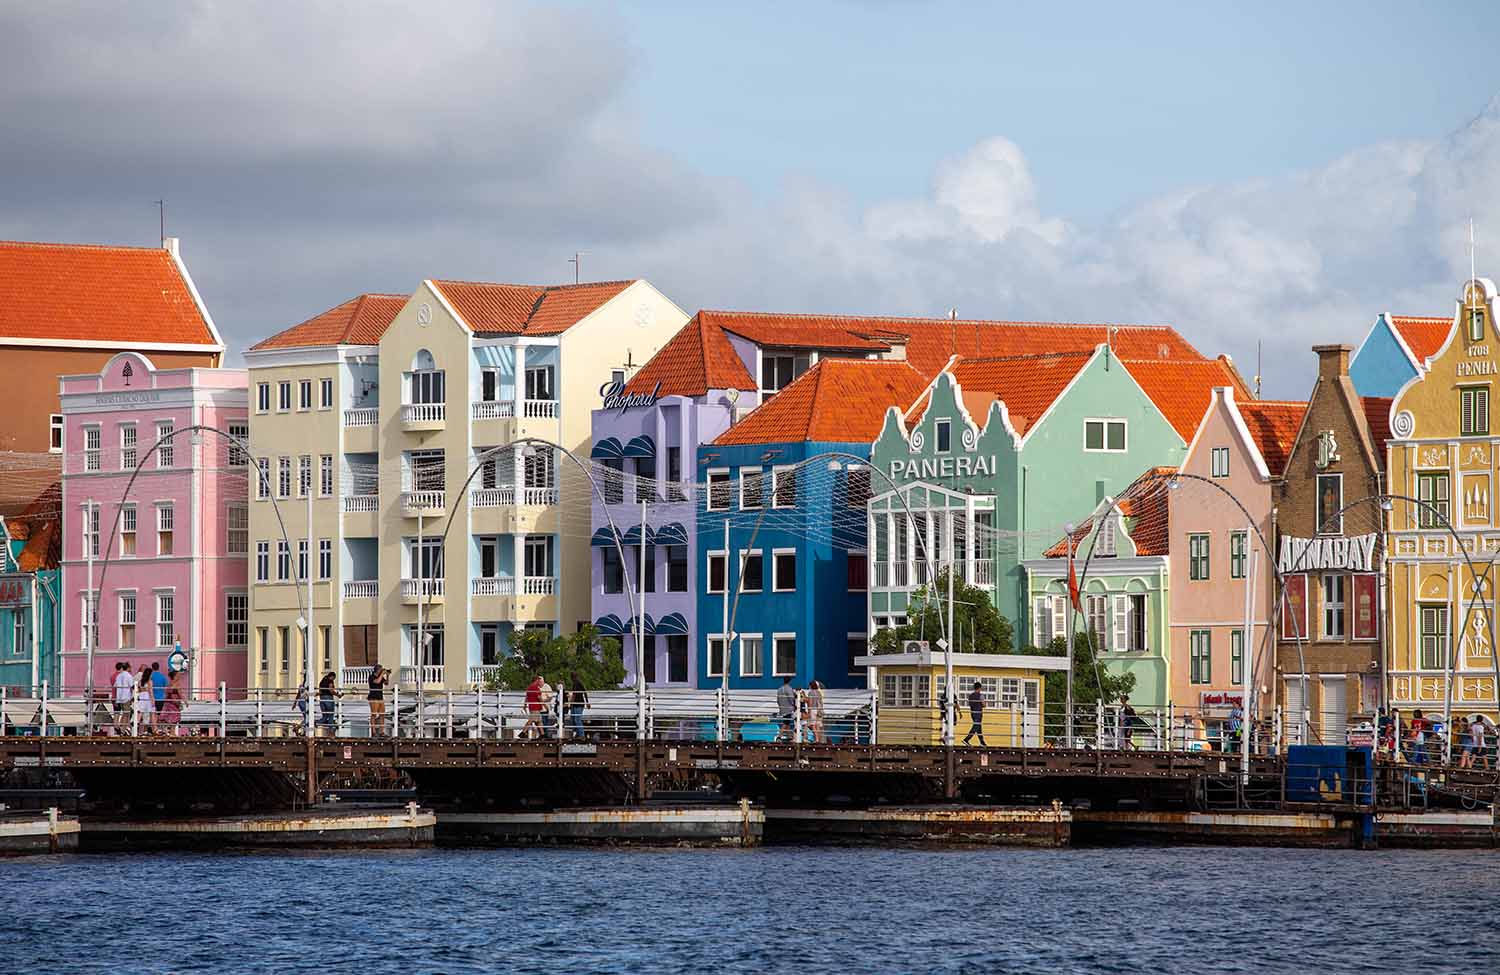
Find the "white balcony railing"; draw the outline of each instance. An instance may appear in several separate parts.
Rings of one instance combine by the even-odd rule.
[[[494,664],[489,664],[485,665],[470,665],[468,669],[468,680],[470,684],[479,685],[483,685],[490,675],[496,673],[500,670],[500,665]]]
[[[515,488],[507,484],[493,488],[476,489],[471,492],[471,507],[482,508],[509,506],[515,504]]]
[[[481,401],[472,403],[472,415],[474,420],[498,419],[515,417],[515,405],[513,400],[504,400],[502,401]]]
[[[355,581],[344,581],[344,599],[372,599],[377,598],[378,582],[374,580],[359,580]]]
[[[344,427],[359,427],[376,426],[378,422],[378,408],[372,407],[348,409],[344,410],[343,423]]]
[[[422,665],[420,669],[423,685],[442,685],[446,679],[444,665]],[[399,680],[401,685],[411,687],[417,684],[418,668],[414,666],[402,665],[399,671]]]
[[[340,675],[340,683],[342,687],[349,688],[367,687],[369,679],[373,673],[374,669],[371,665],[361,667],[342,667]]]
[[[510,577],[479,577],[471,579],[471,593],[475,596],[513,596],[515,592],[515,579]]]
[[[401,580],[401,597],[407,599],[423,599],[431,597],[443,597],[445,589],[445,579],[441,577],[424,579],[418,578],[405,578]]]
[[[420,510],[445,510],[445,491],[437,490],[435,491],[410,491],[403,493],[402,505],[408,513],[414,513]]]
[[[556,419],[559,414],[558,401],[552,400],[528,400],[523,401],[524,417],[529,418]]]
[[[378,511],[378,495],[368,494],[346,495],[343,499],[343,512],[348,513],[370,513]]]
[[[523,579],[524,593],[528,595],[552,595],[556,588],[556,581],[554,577],[534,577],[528,576]]]
[[[526,487],[524,491],[524,504],[534,506],[554,505],[558,503],[559,497],[558,489],[554,487]]]
[[[873,564],[872,587],[877,589],[892,588],[910,588],[927,584],[933,573],[928,563],[923,560],[914,563],[900,562],[878,562]],[[992,587],[995,582],[995,564],[992,560],[977,559],[970,561],[961,561],[955,564],[958,576],[969,584],[981,587]],[[939,565],[938,572],[942,572],[946,565]]]
[[[403,404],[401,411],[401,419],[403,423],[440,423],[445,422],[446,414],[446,403],[420,403],[418,404]]]

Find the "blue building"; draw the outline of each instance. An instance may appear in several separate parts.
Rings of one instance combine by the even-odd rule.
[[[37,694],[42,683],[47,682],[50,693],[61,697],[59,645],[60,606],[59,533],[57,515],[59,496],[54,487],[18,515],[0,518],[0,686],[14,693]]]
[[[1365,397],[1394,397],[1408,381],[1426,371],[1427,360],[1439,351],[1453,325],[1453,317],[1431,317],[1403,316],[1381,313],[1351,359],[1349,374],[1357,392]]]
[[[697,452],[697,479],[708,486],[697,508],[697,552],[702,581],[696,596],[700,636],[695,649],[699,687],[720,687],[727,655],[730,688],[770,688],[789,676],[798,688],[816,679],[829,687],[864,687],[864,674],[852,661],[866,653],[867,605],[866,504],[870,495],[869,467],[839,453],[865,460],[889,408],[905,409],[927,386],[922,376],[904,361],[826,358]]]

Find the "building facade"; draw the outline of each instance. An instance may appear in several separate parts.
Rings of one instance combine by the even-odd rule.
[[[1427,370],[1429,359],[1444,343],[1451,325],[1451,318],[1396,315],[1382,312],[1352,356],[1349,369],[1350,378],[1357,392],[1362,396],[1393,397],[1407,383]]]
[[[1091,633],[1098,663],[1113,674],[1135,676],[1129,700],[1135,707],[1164,708],[1170,700],[1171,648],[1170,632],[1168,486],[1176,468],[1157,467],[1142,474],[1116,498],[1107,498],[1070,536],[1047,550],[1042,558],[1025,561],[1034,631],[1045,627],[1054,633],[1065,633],[1070,571],[1067,545],[1072,544],[1072,575],[1079,589],[1079,610],[1075,617],[1076,631]]]
[[[222,682],[238,692],[246,686],[248,510],[246,500],[247,453],[223,437],[176,433],[197,424],[226,431],[242,439],[248,436],[246,372],[232,369],[160,368],[142,352],[123,352],[110,359],[100,372],[59,378],[65,449],[62,483],[63,682],[72,694],[88,685],[87,664],[92,646],[94,687],[107,688],[117,661],[167,666],[167,656],[179,642],[189,654],[188,676],[193,690],[214,689]]]
[[[589,621],[589,514],[592,485],[552,443],[586,459],[592,450],[591,412],[623,354],[649,356],[686,321],[684,313],[644,281],[541,287],[427,280],[411,296],[364,296],[262,342],[247,354],[257,406],[252,418],[253,452],[268,471],[279,503],[306,506],[303,484],[317,482],[313,533],[293,527],[296,562],[303,547],[319,553],[313,579],[317,668],[344,671],[356,683],[376,661],[392,669],[404,683],[431,688],[465,687],[481,679],[508,649],[511,632],[523,626],[564,634]],[[301,574],[280,546],[271,505],[256,505],[255,635],[259,684],[282,687],[300,683],[302,646],[295,632]]]
[[[704,634],[697,651],[703,687],[772,688],[788,676],[800,687],[815,679],[828,687],[860,687],[866,683],[857,659],[867,653],[866,592],[867,583],[866,506],[869,496],[868,447],[887,408],[901,409],[923,391],[924,378],[906,362],[826,358],[697,454],[705,485],[699,505],[697,537],[702,554],[697,619]]]
[[[44,683],[50,688],[61,688],[58,643],[60,632],[60,544],[59,523],[60,488],[55,485],[18,515],[0,518],[0,686],[14,693],[35,696]]]
[[[6,366],[7,407],[0,418],[0,451],[63,453],[64,441],[57,377],[98,371],[115,355],[128,349],[145,353],[158,368],[217,367],[225,347],[182,259],[177,238],[167,238],[157,249],[0,241],[0,342]]]
[[[1382,493],[1390,399],[1359,396],[1350,375],[1350,345],[1316,346],[1320,372],[1281,477],[1273,486],[1276,525],[1277,567],[1285,587],[1276,650],[1276,699],[1286,715],[1286,733],[1293,741],[1342,744],[1352,723],[1374,721],[1380,704],[1382,543],[1384,515],[1377,497]]]
[[[1466,282],[1442,345],[1429,357],[1427,370],[1411,379],[1394,397],[1387,454],[1388,491],[1396,496],[1386,520],[1386,589],[1390,611],[1385,673],[1388,703],[1408,714],[1414,709],[1440,713],[1497,715],[1493,561],[1500,552],[1500,522],[1491,502],[1500,461],[1500,443],[1490,409],[1493,381],[1500,372],[1500,336],[1496,332],[1495,286],[1487,278]]]
[[[1233,387],[1217,388],[1180,469],[1183,475],[1169,495],[1169,581],[1171,620],[1171,703],[1198,724],[1194,731],[1211,741],[1222,741],[1224,724],[1235,706],[1243,707],[1246,672],[1255,686],[1271,686],[1275,654],[1267,623],[1279,602],[1269,552],[1260,542],[1273,545],[1273,482],[1280,477],[1307,405],[1302,403],[1258,401],[1240,402]],[[1258,711],[1270,711],[1270,701],[1261,694]]]

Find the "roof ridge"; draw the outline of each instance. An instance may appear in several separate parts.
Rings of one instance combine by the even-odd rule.
[[[978,324],[1009,325],[1026,325],[1073,328],[1121,328],[1163,330],[1175,330],[1172,325],[1165,323],[1075,322],[998,319],[951,319],[942,317],[871,315],[844,313],[739,311],[724,309],[700,309],[700,314],[772,318],[829,319],[839,319],[851,321],[921,323],[969,325]]]
[[[1408,314],[1388,313],[1390,318],[1395,319],[1449,323],[1452,323],[1452,316],[1446,316],[1414,315]]]
[[[999,362],[1045,358],[1090,357],[1097,353],[1097,347],[1087,350],[1064,350],[996,356],[971,356],[957,355],[953,357],[953,364]],[[1165,360],[1129,360],[1133,361],[1167,361]]]
[[[1300,406],[1305,407],[1309,405],[1309,401],[1281,400],[1254,399],[1238,405],[1275,406]]]
[[[50,241],[10,240],[0,240],[0,246],[9,246],[37,248],[110,250],[140,252],[158,252],[164,255],[171,254],[164,246],[85,243],[73,243]]]
[[[507,288],[517,288],[546,291],[579,289],[632,284],[641,279],[635,278],[604,281],[554,284],[530,284],[514,282],[505,282],[485,281],[450,278],[430,278],[434,283]]]

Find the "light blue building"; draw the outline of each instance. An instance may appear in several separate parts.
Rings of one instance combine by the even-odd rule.
[[[1381,313],[1350,361],[1350,377],[1361,396],[1394,397],[1408,381],[1425,371],[1427,360],[1440,349],[1454,323],[1452,317],[1431,317],[1403,316]]]
[[[867,600],[866,506],[870,493],[869,450],[888,408],[904,409],[925,388],[922,376],[906,362],[830,358],[821,360],[779,394],[697,452],[698,477],[707,486],[696,510],[700,585],[697,592],[697,671],[701,688],[721,686],[727,655],[730,688],[771,688],[789,677],[798,688],[816,679],[828,687],[863,687],[865,675],[853,663],[867,648]]]
[[[56,507],[58,500],[55,492],[41,497],[23,515],[0,519],[0,684],[11,692],[28,694],[35,693],[45,681],[53,694],[60,695],[60,659],[58,654],[60,615],[60,572],[58,568],[58,529],[55,517],[36,517],[39,509]]]

